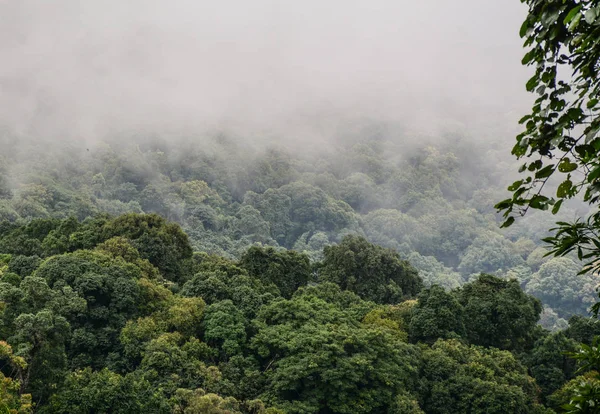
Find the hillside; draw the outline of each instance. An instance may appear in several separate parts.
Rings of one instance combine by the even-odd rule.
[[[14,155],[3,158],[0,240],[0,300],[3,304],[1,334],[4,354],[2,403],[9,409],[47,413],[131,412],[184,413],[458,413],[542,413],[568,402],[568,381],[575,377],[576,363],[565,356],[600,332],[597,321],[581,317],[595,301],[595,278],[576,275],[581,266],[574,257],[548,258],[538,241],[548,227],[544,217],[532,215],[511,231],[501,231],[490,205],[502,192],[496,182],[503,164],[496,150],[472,158],[473,142],[464,137],[402,150],[399,141],[374,134],[314,153],[251,149],[220,138],[203,145],[167,145],[159,140],[124,144],[108,141],[90,148],[59,146],[36,153],[35,145],[26,150],[27,162],[19,160],[23,142],[13,142]]]

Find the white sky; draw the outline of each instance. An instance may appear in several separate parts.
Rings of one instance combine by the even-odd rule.
[[[298,1],[276,0],[177,0],[165,1],[129,0],[77,1],[54,0],[0,0],[0,125],[19,132],[52,137],[94,137],[121,130],[171,128],[181,126],[193,128],[237,128],[293,134],[289,130],[318,130],[317,125],[340,123],[356,117],[422,124],[445,118],[468,124],[475,120],[492,125],[506,118],[516,120],[530,101],[523,88],[528,72],[519,64],[523,53],[517,31],[527,11],[518,0],[306,0]]]

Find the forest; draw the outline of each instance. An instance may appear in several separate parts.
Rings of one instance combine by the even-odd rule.
[[[19,137],[5,138],[3,163],[0,238],[0,300],[2,304],[2,401],[8,412],[73,413],[109,412],[204,413],[549,413],[570,402],[570,390],[585,373],[567,353],[579,351],[580,344],[591,346],[600,323],[587,315],[595,301],[596,276],[578,273],[582,267],[576,256],[550,257],[540,241],[555,218],[531,214],[517,227],[502,230],[492,204],[504,194],[500,176],[510,163],[499,148],[479,160],[468,156],[476,141],[459,132],[444,139],[422,138],[423,146],[400,150],[403,133],[370,125],[354,137],[345,136],[321,153],[293,153],[277,147],[250,148],[221,136],[206,140],[201,149],[193,142],[140,138],[102,142],[91,148],[71,144],[49,148]]]
[[[46,7],[24,0],[25,6],[1,3],[0,48],[9,58],[0,73],[0,157],[0,414],[458,414],[600,414],[600,75],[600,0],[521,0],[524,20],[518,32],[526,48],[521,64],[531,70],[523,88],[536,98],[517,125],[508,82],[514,70],[500,65],[509,54],[495,38],[492,14],[510,26],[515,8],[472,1],[422,6],[412,15],[385,3],[373,8],[339,7],[337,23],[309,2],[290,9],[266,3],[272,14],[256,16],[251,9],[213,9],[220,19],[213,25],[210,12],[183,2],[181,11],[141,6],[136,2],[107,2],[107,7],[61,3]],[[466,6],[484,16],[455,31]],[[386,46],[404,43],[402,60],[388,56]],[[403,25],[423,50],[411,47],[396,28]],[[388,18],[396,10],[412,16],[401,24]],[[429,39],[419,30],[425,16],[428,30],[443,29]]]

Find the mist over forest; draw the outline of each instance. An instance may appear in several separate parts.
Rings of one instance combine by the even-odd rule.
[[[0,2],[0,407],[2,413],[390,413],[541,413],[594,411],[564,411],[579,380],[596,376],[593,366],[581,366],[566,355],[590,344],[600,325],[589,313],[597,302],[598,273],[582,271],[581,254],[548,255],[546,239],[557,221],[568,222],[590,213],[590,204],[572,196],[557,214],[532,210],[506,229],[495,205],[510,196],[508,186],[519,178],[519,161],[510,153],[522,128],[518,122],[535,101],[524,87],[534,72],[520,63],[525,51],[519,33],[529,8],[518,1],[313,1],[115,1],[94,2],[21,0]],[[551,176],[546,188],[556,192],[562,182]]]

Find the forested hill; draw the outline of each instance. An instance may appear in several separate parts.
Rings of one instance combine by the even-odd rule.
[[[503,194],[497,177],[505,166],[499,151],[478,149],[473,141],[457,135],[407,148],[376,130],[359,138],[339,140],[312,151],[258,150],[225,138],[169,145],[165,141],[145,139],[124,144],[113,141],[89,146],[58,144],[52,147],[5,138],[0,179],[0,279],[2,374],[0,405],[11,412],[76,413],[108,412],[121,413],[545,413],[566,403],[576,374],[576,363],[565,355],[600,332],[597,322],[581,316],[595,300],[595,277],[577,276],[580,266],[574,257],[547,258],[538,241],[548,226],[544,216],[530,216],[516,229],[502,233],[490,205]]]
[[[581,317],[572,317],[566,330],[552,333],[536,325],[542,309],[540,301],[522,291],[518,281],[482,274],[459,288],[447,290],[437,284],[426,289],[416,269],[393,250],[374,245],[359,235],[350,235],[319,252],[320,261],[311,261],[306,253],[260,246],[249,247],[237,260],[194,250],[180,226],[154,214],[129,213],[113,218],[100,215],[80,222],[76,219],[33,219],[26,225],[4,222],[0,227],[0,298],[2,304],[0,408],[11,413],[56,413],[259,413],[550,413],[569,401],[569,390],[577,383],[575,362],[564,353],[575,351],[579,343],[589,344],[593,335],[600,333],[599,321]]]
[[[26,137],[3,134],[0,161],[0,220],[23,223],[34,218],[74,218],[81,220],[103,213],[115,216],[129,212],[157,214],[181,225],[191,240],[192,249],[237,260],[252,244],[297,250],[316,262],[322,259],[324,247],[340,242],[346,234],[359,235],[378,245],[394,249],[417,269],[426,286],[437,284],[447,289],[457,288],[483,272],[518,281],[523,289],[544,302],[542,325],[550,329],[565,328],[570,315],[584,314],[595,301],[597,280],[589,275],[577,275],[582,266],[575,257],[549,258],[539,241],[560,217],[530,215],[508,231],[501,232],[492,205],[504,197],[508,171],[514,170],[506,159],[506,148],[490,137],[470,138],[460,131],[439,136],[419,136],[382,125],[365,124],[352,133],[311,146],[289,149],[292,145],[260,146],[253,141],[221,135],[192,139],[127,136],[88,145],[66,141],[36,141]],[[575,211],[563,207],[562,216],[570,218]]]

